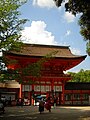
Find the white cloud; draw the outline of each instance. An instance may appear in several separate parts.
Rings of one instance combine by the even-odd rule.
[[[65,11],[64,18],[68,23],[74,22],[75,18],[74,14],[73,16],[72,13],[66,12]]]
[[[24,43],[39,44],[43,44],[52,45],[57,44],[57,43],[54,38],[54,37],[51,32],[46,31],[45,28],[46,30],[46,25],[44,21],[32,21],[31,26],[29,27],[25,27],[25,29],[21,32],[22,36],[22,39]]]
[[[50,8],[55,7],[55,4],[53,0],[33,0],[33,5],[36,5],[43,8],[45,7]]]
[[[69,36],[71,33],[71,31],[69,30],[67,30],[65,36]]]
[[[80,55],[81,53],[79,49],[75,48],[70,48],[72,53],[72,54],[76,55]]]

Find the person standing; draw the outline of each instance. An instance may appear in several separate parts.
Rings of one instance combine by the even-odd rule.
[[[56,107],[57,103],[57,98],[58,97],[54,96],[54,109]]]
[[[44,102],[42,98],[39,102],[39,109],[40,115],[44,110]]]
[[[51,101],[49,96],[46,101],[45,108],[50,111],[48,112],[51,112]]]

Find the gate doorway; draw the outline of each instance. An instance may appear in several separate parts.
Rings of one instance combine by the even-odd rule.
[[[57,103],[56,104],[57,106],[61,105],[61,92],[50,92],[46,94],[48,95],[46,96],[49,96],[53,102],[55,96],[57,99]]]

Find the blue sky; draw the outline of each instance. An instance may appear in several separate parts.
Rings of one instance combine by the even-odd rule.
[[[27,43],[41,44],[54,45],[66,46],[70,46],[71,52],[76,55],[86,55],[86,43],[83,39],[83,38],[80,34],[80,27],[78,24],[78,20],[80,16],[81,15],[77,15],[76,17],[71,14],[72,13],[65,12],[64,6],[64,2],[61,7],[57,8],[54,3],[53,0],[28,0],[28,2],[20,8],[21,16],[21,18],[27,18],[29,21],[24,25],[24,29],[22,32],[22,39]],[[80,69],[89,70],[90,70],[90,68],[89,61],[90,57],[87,56],[87,58],[77,66],[72,69],[71,69],[68,71],[76,72],[80,70]]]

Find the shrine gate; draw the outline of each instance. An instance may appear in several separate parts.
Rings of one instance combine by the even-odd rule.
[[[32,76],[31,74],[27,76],[23,76],[22,79],[23,83],[21,85],[20,83],[19,98],[27,98],[30,100],[30,104],[34,104],[35,97],[39,95],[46,96],[46,97],[50,96],[53,97],[54,95],[57,96],[58,100],[58,105],[62,104],[62,106],[65,102],[65,86],[66,82],[70,80],[71,78],[70,76],[64,73],[64,71],[68,70],[76,66],[82,62],[86,57],[86,55],[82,56],[80,55],[76,55],[72,54],[69,48],[69,46],[62,46],[48,45],[30,44],[24,44],[19,52],[15,51],[9,51],[6,53],[5,51],[4,55],[7,59],[11,60],[15,60],[18,62],[14,63],[8,63],[7,65],[8,69],[10,69],[14,70],[18,68],[22,69],[29,65],[33,63],[35,63],[39,61],[43,58],[48,55],[51,55],[51,58],[43,62],[42,67],[40,73],[41,73],[40,76],[36,77],[37,76]],[[29,81],[33,80],[32,84],[27,81]]]

